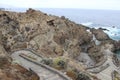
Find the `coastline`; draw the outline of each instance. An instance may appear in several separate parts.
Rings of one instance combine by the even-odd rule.
[[[118,71],[118,67],[114,64],[113,59],[113,55],[112,51],[116,51],[115,50],[120,48],[118,45],[119,42],[116,41],[111,39],[111,38],[103,31],[107,29],[98,28],[100,29],[90,28],[88,28],[88,27],[81,24],[77,24],[62,16],[60,17],[52,15],[47,15],[47,14],[40,11],[37,11],[30,8],[30,9],[25,12],[21,13],[16,12],[4,11],[0,11],[0,18],[1,22],[0,27],[1,25],[0,31],[1,29],[1,35],[0,37],[2,45],[8,54],[15,50],[28,49],[32,49],[42,56],[44,58],[43,62],[47,65],[54,68],[59,70],[65,73],[69,72],[75,75],[71,77],[74,79],[80,79],[82,78],[90,80],[90,79],[99,78],[102,80],[112,80],[111,74],[114,70]],[[103,63],[97,66],[90,69],[91,70],[86,70],[86,66],[92,65],[95,66],[94,64],[96,64],[100,62],[105,58],[103,57],[107,57]],[[26,60],[22,59],[22,63]],[[98,72],[95,75],[94,72]],[[93,64],[92,60],[93,61],[95,62]],[[10,55],[14,55],[14,52],[13,54]],[[79,58],[79,60],[76,59]],[[82,57],[77,57],[80,56]]]

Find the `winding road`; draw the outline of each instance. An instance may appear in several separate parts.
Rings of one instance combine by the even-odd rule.
[[[112,60],[112,54],[114,53],[110,52],[112,51],[106,50],[104,52],[107,57],[107,59],[104,64],[101,65],[95,68],[89,69],[87,70],[90,72],[95,73],[95,75],[97,75],[98,78],[102,80],[112,80],[112,76],[111,75],[113,71],[117,71],[120,75],[119,67],[118,67],[115,65],[114,64]],[[96,72],[97,72],[98,73],[96,73]]]
[[[21,50],[13,52],[11,56],[13,60],[13,63],[17,63],[29,70],[30,69],[34,71],[36,73],[37,73],[40,78],[40,80],[73,80],[68,77],[68,76],[61,72],[46,65],[41,63],[42,59],[42,56],[41,56],[34,52],[30,50]],[[112,80],[112,78],[111,74],[113,71],[117,71],[120,75],[119,67],[115,66],[112,60],[112,55],[111,57],[112,52],[108,50],[105,50],[104,52],[107,57],[107,60],[101,65],[95,68],[88,69],[87,71],[92,72],[90,73],[95,73],[95,74],[99,79],[104,80]]]
[[[30,50],[20,50],[18,51],[13,52],[11,56],[13,60],[13,63],[17,63],[24,67],[25,68],[29,70],[30,69],[34,71],[36,73],[37,73],[40,78],[40,80],[73,80],[68,77],[68,76],[61,72],[46,65],[39,62],[42,60],[42,57],[38,55],[36,55],[36,53]],[[26,57],[27,54],[28,57]]]

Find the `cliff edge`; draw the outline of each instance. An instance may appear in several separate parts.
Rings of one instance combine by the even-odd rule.
[[[108,35],[104,33],[104,31],[100,29],[96,29],[90,28],[80,24],[76,24],[76,23],[71,21],[63,16],[59,17],[51,15],[49,15],[40,11],[32,10],[34,9],[30,9],[23,13],[12,12],[6,11],[0,11],[0,24],[1,40],[1,44],[7,53],[4,52],[4,54],[9,54],[9,55],[14,51],[24,49],[31,49],[37,52],[46,58],[53,58],[53,60],[53,61],[57,59],[54,59],[55,58],[64,58],[69,61],[66,63],[70,65],[68,66],[66,70],[67,70],[70,68],[75,68],[75,70],[85,72],[85,69],[88,67],[93,66],[100,62],[104,59],[104,56],[103,51],[106,49],[112,50],[114,47],[113,42],[109,37]],[[79,80],[79,76],[78,74],[76,79],[75,79]],[[80,68],[78,68],[79,65]],[[26,80],[28,79],[23,79]]]

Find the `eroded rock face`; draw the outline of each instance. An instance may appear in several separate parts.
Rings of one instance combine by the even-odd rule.
[[[12,64],[11,61],[12,61],[8,54],[7,53],[1,45],[0,46],[0,80],[39,80],[39,77],[37,76],[38,75],[25,69],[19,65],[17,64]]]
[[[55,53],[60,56],[63,56],[64,51],[63,50],[60,46],[56,46],[54,50]]]
[[[18,22],[10,18],[6,13],[2,13],[1,15],[0,13],[0,29],[2,36],[2,40],[1,38],[2,42],[2,43],[5,48],[5,49],[9,51],[12,44],[13,45],[15,43],[14,38],[17,34],[18,36],[18,28],[19,30]]]
[[[109,36],[105,33],[104,33],[102,29],[91,29],[91,31],[95,36],[97,40],[101,41],[110,40]]]
[[[39,78],[36,74],[25,69],[19,65],[17,64],[12,64],[12,60],[9,55],[4,48],[2,42],[2,37],[3,37],[1,32],[0,37],[0,80],[39,80]]]
[[[32,9],[28,9],[26,13],[5,12],[6,11],[0,12],[1,18],[0,16],[1,22],[2,36],[3,36],[2,38],[3,44],[6,50],[8,51],[12,51],[17,49],[23,49],[20,47],[27,48],[32,48],[36,50],[40,51],[46,54],[56,55],[55,54],[62,56],[60,55],[64,55],[64,50],[68,53],[70,57],[74,58],[79,55],[81,51],[85,51],[80,49],[83,45],[87,45],[88,46],[91,42],[92,38],[92,34],[88,33],[86,30],[87,28],[83,26],[70,21],[68,19],[64,18],[60,18],[56,16],[49,16],[39,11],[36,11]],[[34,44],[30,42],[34,42],[36,44]],[[5,26],[6,26],[6,28],[2,27]],[[57,48],[60,47],[59,49]]]
[[[8,62],[3,64],[0,66],[0,80],[39,80],[39,78],[36,74],[25,69],[19,65],[15,64],[10,64],[12,63]],[[1,59],[1,58],[0,57],[0,59]],[[0,63],[1,63],[1,62],[0,61]]]
[[[115,50],[120,50],[120,41],[116,41],[115,40],[114,45]]]
[[[85,52],[86,53],[94,60],[98,62],[99,62],[104,55],[102,54],[101,50],[102,46],[104,46],[109,39],[108,35],[103,32],[102,29],[91,29],[80,24],[77,24],[62,16],[61,18],[56,16],[50,15],[45,14],[47,13],[42,13],[42,12],[31,9],[30,9],[26,11],[28,12],[23,13],[19,13],[6,11],[0,11],[0,22],[1,40],[1,44],[6,51],[9,52],[22,49],[29,48],[33,49],[39,53],[40,53],[46,57],[52,57],[66,56],[74,60],[79,56],[81,52]],[[93,39],[93,35],[95,35],[96,39],[100,41],[104,42],[104,44],[96,45]],[[89,29],[91,32],[86,31]],[[75,63],[73,62],[71,61],[71,63]],[[73,65],[74,67],[76,66],[74,65]]]
[[[10,52],[11,51],[12,51],[24,48],[30,48],[40,51],[44,54],[51,56],[57,55],[55,56],[61,56],[67,53],[71,58],[75,58],[82,52],[87,52],[92,53],[90,49],[88,52],[88,49],[97,46],[94,44],[93,37],[93,33],[97,39],[97,40],[101,41],[105,41],[110,39],[107,34],[106,34],[101,30],[103,29],[91,29],[82,25],[78,24],[75,23],[69,20],[64,17],[60,18],[56,16],[49,15],[49,16],[42,12],[31,9],[30,9],[26,11],[28,12],[22,13],[21,13],[2,11],[0,13],[0,28],[2,32],[2,43],[5,49]],[[90,29],[92,33],[92,34],[86,30],[89,29]]]
[[[88,53],[91,58],[96,62],[100,62],[103,56],[104,56],[102,52],[101,51],[101,47],[99,46],[95,46],[93,47],[88,49]]]

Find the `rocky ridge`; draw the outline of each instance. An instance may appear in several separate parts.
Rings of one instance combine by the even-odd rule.
[[[48,15],[45,13],[31,9],[30,9],[23,13],[12,12],[6,11],[0,11],[0,24],[1,40],[1,44],[7,53],[3,53],[9,55],[14,51],[28,48],[36,51],[42,55],[46,58],[52,58],[53,62],[57,61],[56,60],[55,57],[58,58],[60,57],[65,58],[66,62],[68,65],[67,69],[64,71],[69,70],[68,73],[71,69],[72,70],[74,74],[74,71],[78,73],[81,71],[81,72],[85,72],[85,68],[90,66],[88,62],[88,64],[84,64],[84,62],[80,61],[80,62],[77,60],[81,54],[82,53],[86,53],[87,55],[91,60],[92,61],[94,61],[94,65],[95,65],[100,62],[103,58],[104,57],[103,50],[106,49],[110,49],[110,50],[114,47],[113,42],[114,41],[110,39],[108,35],[103,32],[103,30],[99,29],[92,29],[87,27],[80,24],[76,24],[76,23],[71,21],[63,16],[61,17],[54,16],[52,15]],[[79,75],[76,76],[78,77],[73,77],[76,79],[74,80],[78,80]],[[85,61],[87,60],[84,57]],[[98,43],[99,41],[99,45]]]
[[[4,48],[2,44],[2,39],[1,41],[2,37],[0,33],[0,80],[39,80],[39,78],[36,73],[32,72],[34,71],[29,71],[21,66],[17,64],[11,62],[12,60],[10,56],[6,50]]]

